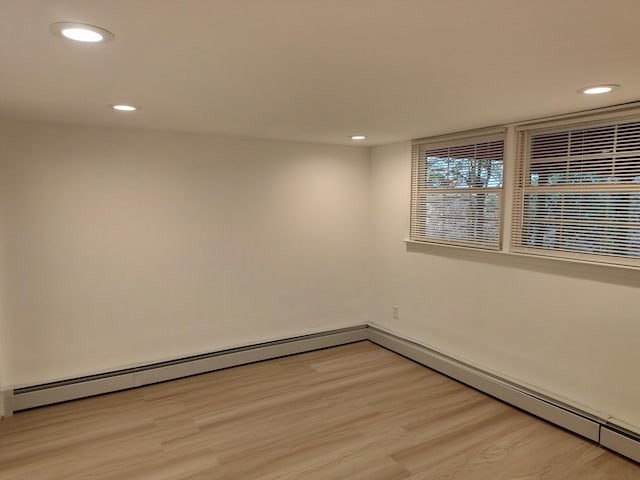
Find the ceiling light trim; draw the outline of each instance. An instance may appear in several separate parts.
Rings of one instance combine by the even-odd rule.
[[[73,22],[57,22],[50,25],[50,32],[56,36],[63,39],[85,44],[104,44],[112,41],[116,38],[111,32],[101,27],[88,24]],[[87,32],[86,38],[84,41],[80,36],[68,33],[69,32],[74,30]],[[88,35],[90,34],[94,34],[96,36]]]
[[[109,108],[119,112],[133,112],[141,110],[141,107],[133,104],[128,104],[118,103],[120,104],[115,104],[109,105]]]
[[[609,93],[621,86],[617,84],[597,84],[599,85],[594,85],[582,88],[577,91],[578,93],[586,95],[597,95]]]

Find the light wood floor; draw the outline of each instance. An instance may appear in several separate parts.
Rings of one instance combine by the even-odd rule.
[[[160,480],[165,479],[327,479],[532,480],[613,480],[640,479],[640,466],[560,429],[517,410],[370,343],[359,343],[255,364],[128,391],[58,405],[22,413],[0,422],[0,478],[25,480],[76,479]]]

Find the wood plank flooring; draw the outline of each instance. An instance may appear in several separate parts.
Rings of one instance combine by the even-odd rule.
[[[640,466],[589,442],[484,395],[367,341],[358,343],[240,367],[184,379],[20,413],[0,422],[0,480],[106,479],[131,480],[148,479],[229,479],[478,480],[610,480],[640,480]]]

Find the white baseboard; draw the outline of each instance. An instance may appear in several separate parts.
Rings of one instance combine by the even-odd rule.
[[[11,413],[7,414],[8,408],[7,406],[11,401],[13,394],[13,390],[0,390],[0,419],[6,416],[10,416],[14,411],[10,410]]]
[[[371,326],[369,326],[369,337],[371,341],[474,388],[569,430],[593,441],[598,441],[600,425],[597,420],[551,403],[538,397],[511,383],[465,364],[433,350]]]
[[[361,341],[367,339],[367,325],[352,327],[296,337],[227,350],[140,367],[45,384],[20,388],[8,391],[4,399],[5,416],[10,416],[15,412],[41,406],[117,391],[213,371],[269,359]]]
[[[488,373],[415,342],[385,331],[369,324],[368,339],[373,342],[476,389],[588,439],[635,461],[640,463],[640,436],[609,423],[603,419],[564,404],[509,381]]]
[[[367,340],[406,357],[456,380],[588,439],[640,463],[640,436],[610,423],[603,419],[566,405],[512,382],[459,361],[433,349],[371,325],[361,325],[351,327],[227,350],[114,372],[0,392],[3,398],[5,416],[10,416],[15,412],[32,408],[156,383],[274,358]]]
[[[604,425],[601,430],[600,444],[605,447],[640,463],[640,439],[632,433],[625,432],[619,429],[619,427]]]

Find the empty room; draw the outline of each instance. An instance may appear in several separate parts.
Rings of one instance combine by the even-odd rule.
[[[640,65],[639,0],[163,0],[0,0],[0,480],[119,479],[640,480]]]

